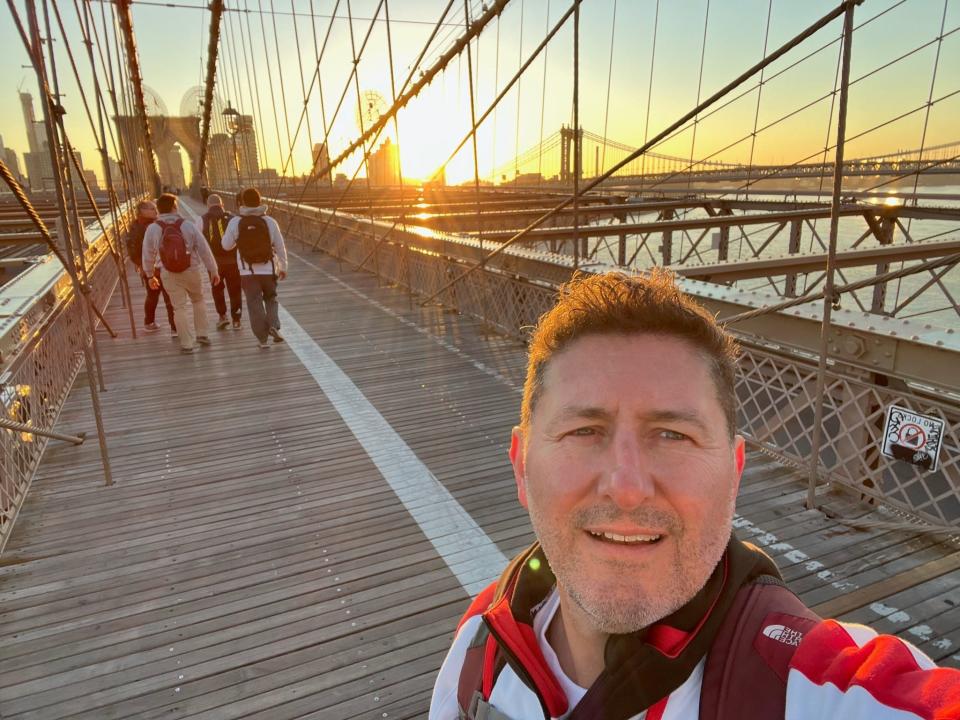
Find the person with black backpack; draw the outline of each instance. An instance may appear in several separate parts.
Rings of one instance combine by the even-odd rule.
[[[222,246],[225,251],[237,250],[242,289],[246,298],[251,327],[261,349],[268,349],[267,337],[272,337],[274,343],[283,343],[278,313],[277,282],[285,279],[287,272],[287,255],[283,237],[277,222],[266,214],[267,208],[262,204],[259,191],[254,188],[247,188],[241,195],[243,205],[239,208],[239,215],[231,219],[223,236]]]
[[[177,197],[166,192],[157,199],[158,218],[145,232],[142,260],[143,267],[155,267],[159,258],[162,282],[172,300],[182,353],[194,353],[197,348],[194,342],[209,346],[208,323],[202,289],[201,264],[207,268],[212,286],[220,282],[215,259],[205,239],[196,225],[180,216],[177,210]],[[193,310],[194,328],[186,319],[186,307],[189,299]],[[151,285],[159,286],[157,279],[151,278]]]
[[[137,216],[127,233],[126,244],[128,254],[146,290],[146,296],[144,304],[144,328],[146,332],[157,332],[159,328],[155,321],[155,314],[160,296],[163,297],[172,336],[177,336],[173,305],[169,296],[159,279],[159,269],[151,267],[145,270],[141,263],[144,236],[147,229],[157,218],[157,208],[155,203],[146,199],[137,205]],[[156,289],[150,283],[151,278],[157,278]]]
[[[217,330],[226,329],[232,323],[233,330],[239,330],[242,310],[241,281],[238,267],[236,250],[224,250],[221,241],[229,221],[233,216],[224,209],[221,197],[217,194],[209,194],[206,201],[209,210],[202,216],[202,231],[216,260],[221,283],[212,286],[212,292],[218,316]],[[229,297],[230,309],[230,318],[227,317],[227,309],[224,294],[225,288]]]

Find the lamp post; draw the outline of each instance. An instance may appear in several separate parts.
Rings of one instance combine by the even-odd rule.
[[[225,122],[226,127],[231,137],[233,153],[233,163],[236,174],[237,188],[238,191],[242,189],[242,185],[239,166],[239,159],[237,150],[236,137],[240,129],[240,113],[230,105],[228,100],[227,106],[222,112]]]

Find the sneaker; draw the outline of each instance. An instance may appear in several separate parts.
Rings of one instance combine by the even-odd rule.
[[[180,352],[184,354],[191,354],[196,352],[198,348],[196,347],[198,346],[191,346],[193,347],[185,348],[181,348]]]
[[[159,330],[159,326],[154,322],[150,323],[144,324],[144,331],[150,333],[155,332]]]
[[[270,328],[268,331],[269,335],[273,338],[274,343],[283,343],[284,339],[278,330],[274,328]]]
[[[230,323],[226,316],[221,315],[216,325],[216,330],[222,330],[227,328]]]
[[[236,331],[241,329],[241,323],[239,319],[236,319],[232,321],[232,329]]]
[[[198,343],[202,345],[211,345],[211,341],[209,337],[205,336],[198,336],[196,339],[197,343]]]
[[[258,343],[258,347],[265,350],[270,348],[270,345],[265,341],[261,341],[259,342]]]
[[[171,330],[171,338],[178,338],[178,333],[176,329],[172,329],[174,330]]]

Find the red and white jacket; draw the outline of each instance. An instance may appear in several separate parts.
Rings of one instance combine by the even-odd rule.
[[[941,668],[911,644],[892,636],[879,635],[868,627],[814,618],[789,591],[779,590],[759,615],[755,612],[747,621],[725,623],[716,640],[737,662],[711,651],[670,694],[630,720],[700,720],[724,718],[746,718],[764,720],[960,720],[960,671]],[[533,608],[531,625],[511,618],[508,604],[495,602],[496,582],[477,597],[461,622],[435,684],[428,720],[450,720],[477,716],[491,720],[566,719],[587,692],[567,678],[545,636],[560,601],[554,588]],[[493,664],[492,643],[509,647],[510,662],[500,663],[496,673],[484,672],[480,712],[461,713],[465,704],[463,677],[479,671],[468,666],[482,656],[485,667]],[[653,644],[667,656],[686,641],[682,635],[667,628],[651,634]],[[743,618],[749,615],[752,601],[741,591],[730,615]],[[780,694],[760,692],[756,683],[780,683]],[[477,644],[478,633],[488,637],[482,653]],[[527,678],[522,679],[512,666],[521,666]],[[711,698],[701,709],[701,696]]]

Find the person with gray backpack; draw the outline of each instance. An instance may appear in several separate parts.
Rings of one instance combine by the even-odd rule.
[[[165,192],[157,199],[158,219],[147,228],[144,236],[141,267],[149,269],[160,267],[160,279],[151,277],[148,282],[154,291],[160,287],[160,281],[169,294],[174,306],[174,316],[182,353],[194,353],[200,345],[209,345],[208,322],[202,290],[202,267],[206,267],[212,286],[220,282],[216,261],[204,237],[196,226],[179,215],[177,207],[177,196]],[[192,305],[194,323],[192,328],[187,318],[187,302]]]
[[[277,282],[286,279],[288,263],[284,240],[277,222],[266,214],[268,208],[262,204],[259,191],[254,188],[248,188],[241,193],[242,205],[237,216],[231,218],[220,242],[225,252],[236,248],[242,288],[246,299],[251,328],[261,349],[269,348],[268,339],[272,337],[274,344],[285,341],[280,333],[279,308],[277,297]]]

